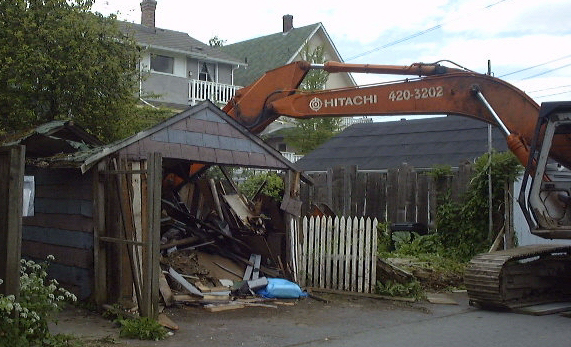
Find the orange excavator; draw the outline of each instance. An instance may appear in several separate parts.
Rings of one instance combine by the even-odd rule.
[[[461,68],[451,68],[438,64],[413,64],[409,66],[371,65],[337,63],[313,64],[303,61],[298,61],[267,72],[251,85],[239,90],[224,108],[225,112],[255,133],[259,133],[280,116],[300,118],[372,115],[454,115],[474,118],[498,126],[505,135],[509,148],[526,168],[519,198],[519,203],[533,234],[549,239],[571,239],[571,174],[566,173],[571,167],[571,102],[545,102],[541,107],[522,91],[500,79]],[[571,292],[571,245],[534,245],[482,254],[472,259],[465,275],[465,282],[471,302],[482,307],[505,308],[569,299]],[[311,69],[322,69],[330,73],[343,72],[414,76],[400,81],[373,85],[309,92],[300,91],[298,87]]]

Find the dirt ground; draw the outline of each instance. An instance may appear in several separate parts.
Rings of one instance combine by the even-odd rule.
[[[309,298],[297,300],[280,300],[276,303],[277,308],[265,307],[246,307],[238,310],[219,312],[208,312],[203,307],[180,306],[163,311],[180,327],[172,335],[161,341],[143,341],[120,338],[118,326],[100,315],[80,308],[70,307],[59,314],[59,323],[51,326],[51,332],[70,334],[81,338],[83,345],[92,347],[123,346],[190,346],[286,346],[298,344],[301,340],[306,341],[311,340],[318,330],[323,335],[334,335],[342,331],[353,333],[360,331],[380,317],[391,317],[394,312],[408,312],[414,315],[425,315],[430,313],[430,306],[425,303],[413,303],[320,293],[319,297],[329,300],[324,302]]]

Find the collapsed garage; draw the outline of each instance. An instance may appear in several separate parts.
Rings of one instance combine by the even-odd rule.
[[[202,251],[210,256],[224,258],[207,260],[229,276],[240,277],[243,272],[232,271],[233,266],[261,272],[269,276],[295,279],[295,232],[292,227],[300,213],[299,182],[303,178],[293,164],[207,100],[151,128],[126,139],[105,146],[72,122],[56,121],[37,128],[21,137],[4,142],[4,146],[26,145],[25,177],[33,182],[31,190],[24,190],[24,216],[22,220],[22,257],[44,260],[48,254],[55,255],[49,274],[82,299],[92,299],[99,305],[114,303],[134,303],[142,316],[157,316],[160,284],[163,280],[165,269],[161,254],[183,248]],[[280,171],[285,183],[283,200],[278,202],[259,194],[250,199],[239,193],[228,171],[228,166]],[[216,165],[223,175],[221,179],[204,178],[203,172]]]

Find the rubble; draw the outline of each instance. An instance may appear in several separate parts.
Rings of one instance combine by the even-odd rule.
[[[177,305],[199,306],[211,312],[240,309],[247,307],[257,307],[278,308],[273,299],[259,297],[255,292],[268,286],[268,278],[287,278],[291,276],[282,262],[285,257],[285,226],[279,203],[264,195],[258,190],[252,202],[237,191],[236,186],[224,169],[225,183],[211,179],[201,179],[191,182],[182,182],[178,186],[166,185],[171,189],[166,189],[163,184],[160,259],[161,268],[160,291],[162,301],[166,307]],[[173,183],[171,174],[167,183]],[[281,305],[291,303],[282,300]]]

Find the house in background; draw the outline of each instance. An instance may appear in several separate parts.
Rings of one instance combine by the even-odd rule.
[[[324,61],[343,61],[322,23],[317,23],[297,28],[293,27],[293,15],[283,15],[282,20],[282,31],[272,34],[224,46],[221,51],[237,58],[248,66],[241,66],[234,71],[235,84],[246,86],[254,82],[266,72],[289,63],[303,59],[303,51],[307,47],[311,53],[318,47],[323,47]],[[294,161],[301,157],[292,154],[293,149],[286,145],[282,136],[274,132],[288,126],[292,126],[293,120],[282,117],[269,126],[262,134],[267,135],[266,140],[272,147],[284,153],[288,159]],[[330,89],[356,86],[356,83],[350,73],[336,73],[330,75],[325,85],[325,89]],[[354,121],[350,116],[343,119],[346,126]]]
[[[155,26],[155,11],[157,2],[153,0],[142,0],[141,5],[141,24],[119,22],[120,28],[124,33],[133,37],[142,50],[141,60],[139,66],[142,78],[140,84],[140,97],[143,101],[153,104],[158,104],[180,110],[207,99],[218,105],[224,105],[234,94],[235,90],[241,88],[235,84],[233,73],[235,69],[246,64],[215,48],[203,43],[191,37],[186,33],[159,28]]]
[[[323,171],[340,166],[357,166],[359,170],[366,170],[385,171],[390,168],[394,168],[404,163],[411,165],[418,170],[428,170],[437,165],[446,165],[457,168],[461,162],[472,161],[488,151],[488,125],[481,121],[469,118],[456,116],[441,117],[362,124],[356,124],[351,126],[296,162],[299,168],[304,171]],[[502,152],[507,150],[506,141],[500,130],[494,126],[492,130],[492,142],[494,150]]]

